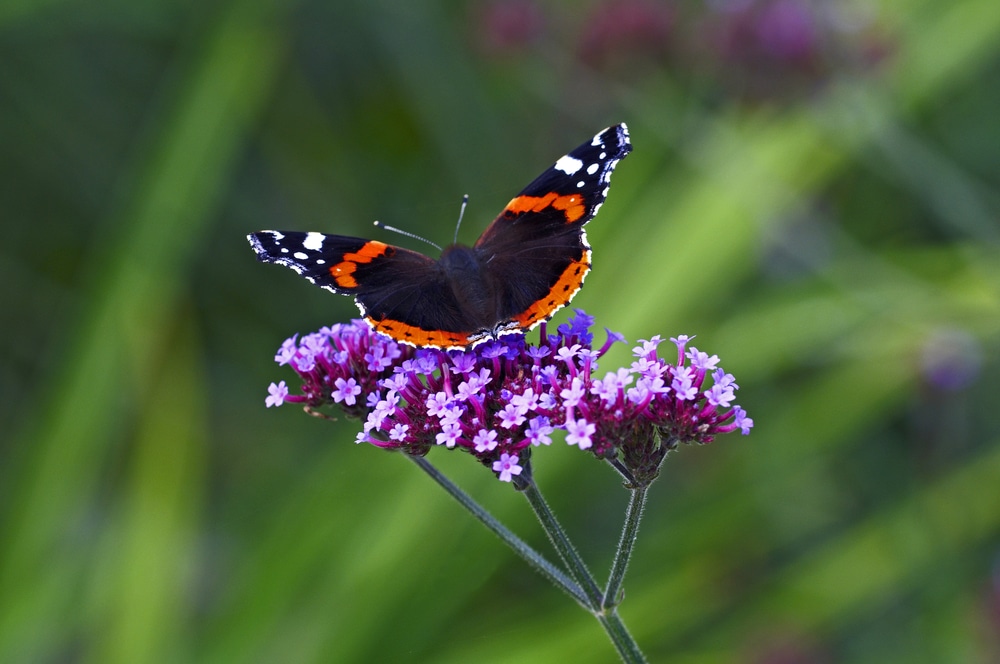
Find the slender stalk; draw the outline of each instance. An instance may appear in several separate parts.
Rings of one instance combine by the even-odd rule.
[[[627,664],[644,664],[646,660],[634,639],[630,634],[614,608],[606,609],[601,606],[602,594],[592,575],[545,501],[529,473],[527,478],[519,486],[535,512],[545,531],[570,573],[582,587],[592,605],[588,608],[599,621],[612,642],[623,662]]]
[[[475,517],[507,544],[510,548],[555,585],[569,595],[588,611],[593,611],[596,605],[589,593],[585,594],[579,585],[503,525],[424,458],[419,456],[405,455],[432,478]]]
[[[649,484],[633,487],[630,491],[630,499],[626,510],[625,519],[621,536],[601,606],[606,610],[611,609],[620,602],[619,593],[636,539],[642,514],[647,497]]]
[[[587,609],[596,614],[601,610],[602,593],[593,576],[573,546],[565,532],[547,504],[530,474],[526,481],[518,483],[546,533],[570,574],[578,583],[587,597]]]
[[[612,641],[620,657],[625,664],[646,664],[647,660],[614,608],[609,611],[596,616]]]
[[[613,605],[602,605],[604,596],[592,575],[545,501],[528,471],[518,484],[575,582],[500,523],[489,513],[439,471],[423,457],[406,455],[464,507],[532,566],[596,617],[610,639],[623,662],[627,664],[646,664],[646,659],[621,619]],[[636,515],[630,540],[625,548],[620,544],[613,570],[619,569],[619,560],[623,560],[620,571],[623,576],[638,524]],[[645,500],[645,487],[637,504],[634,493],[627,514],[625,532],[629,531],[629,515],[640,514]],[[623,543],[626,536],[623,531]]]
[[[637,484],[637,480],[630,470],[618,459],[614,458],[607,461],[621,476],[625,482],[627,487],[630,487]]]

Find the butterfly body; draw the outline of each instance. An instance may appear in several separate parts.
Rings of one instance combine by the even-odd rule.
[[[420,347],[467,348],[502,335],[526,331],[549,317],[573,298],[590,269],[591,252],[583,227],[598,211],[607,194],[610,175],[618,161],[631,150],[627,129],[623,124],[608,128],[560,159],[511,201],[472,247],[457,244],[447,247],[437,261],[415,251],[372,240],[345,236],[286,231],[261,231],[247,236],[260,261],[285,265],[315,284],[336,293],[353,296],[364,318],[373,328],[401,342]]]

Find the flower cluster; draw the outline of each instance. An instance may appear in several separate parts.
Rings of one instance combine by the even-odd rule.
[[[522,335],[509,335],[464,352],[406,347],[372,331],[361,321],[330,327],[300,339],[289,338],[277,353],[276,362],[290,365],[303,381],[301,395],[291,395],[284,381],[269,386],[268,407],[287,402],[303,403],[310,409],[333,403],[366,420],[356,441],[422,456],[435,446],[468,451],[507,482],[523,471],[532,447],[550,445],[556,429],[564,431],[566,442],[612,462],[631,482],[651,482],[665,454],[680,443],[709,443],[718,435],[739,429],[746,435],[754,424],[741,407],[732,404],[737,386],[732,375],[718,367],[719,358],[688,346],[691,338],[685,335],[670,339],[676,351],[669,359],[658,356],[659,336],[639,343],[631,366],[596,378],[597,361],[615,343],[625,339],[609,330],[606,342],[596,350],[592,347],[592,318],[579,311],[553,335],[547,335],[543,326],[539,345],[528,345]]]

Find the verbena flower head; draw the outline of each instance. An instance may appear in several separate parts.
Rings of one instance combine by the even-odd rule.
[[[270,386],[267,407],[300,402],[311,411],[332,403],[365,421],[356,441],[421,456],[436,446],[466,451],[495,472],[502,481],[512,481],[528,464],[532,448],[551,445],[555,430],[565,431],[565,442],[611,462],[631,483],[652,482],[666,453],[681,443],[710,443],[716,435],[740,429],[746,435],[754,423],[733,400],[738,387],[732,375],[719,368],[719,358],[688,345],[692,338],[685,335],[663,342],[659,336],[638,342],[631,366],[597,376],[597,360],[624,337],[608,330],[606,341],[596,351],[592,346],[592,318],[578,310],[576,316],[550,336],[543,325],[539,344],[530,346],[522,335],[509,335],[467,351],[416,349],[399,344],[371,330],[362,320],[336,325],[298,339],[297,334],[283,343],[275,358],[279,365],[290,365],[302,381],[301,394],[291,394],[284,381]]]

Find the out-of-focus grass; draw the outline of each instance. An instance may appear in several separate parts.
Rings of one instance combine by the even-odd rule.
[[[653,492],[620,611],[654,662],[770,661],[787,652],[805,661],[988,661],[998,653],[995,576],[1000,529],[996,364],[1000,317],[996,101],[1000,15],[989,0],[938,3],[900,0],[870,8],[866,18],[891,44],[880,65],[827,72],[824,84],[775,101],[701,94],[717,82],[640,52],[635,68],[589,63],[572,34],[586,32],[600,2],[571,11],[560,4],[231,2],[208,8],[168,2],[90,9],[77,3],[21,3],[0,11],[0,198],[6,209],[0,271],[6,283],[0,387],[0,659],[7,661],[610,661],[614,653],[593,621],[535,576],[401,458],[351,444],[357,425],[262,409],[267,382],[291,377],[269,362],[282,338],[352,316],[354,306],[254,260],[242,237],[251,229],[282,227],[368,235],[373,217],[435,239],[450,237],[461,193],[473,194],[462,237],[473,237],[501,205],[554,157],[605,124],[628,121],[636,150],[618,169],[608,202],[588,231],[596,265],[577,301],[603,324],[634,338],[689,333],[736,375],[756,426],[753,435],[673,454]],[[536,476],[599,575],[608,567],[625,499],[611,474],[575,450],[555,446],[536,455]],[[435,450],[431,458],[539,548],[547,547],[518,496],[467,459]],[[517,8],[545,16],[539,40],[501,54],[485,45],[498,10]],[[949,359],[973,372],[964,390],[936,388],[927,365]],[[606,368],[629,360],[624,346],[605,359]]]

